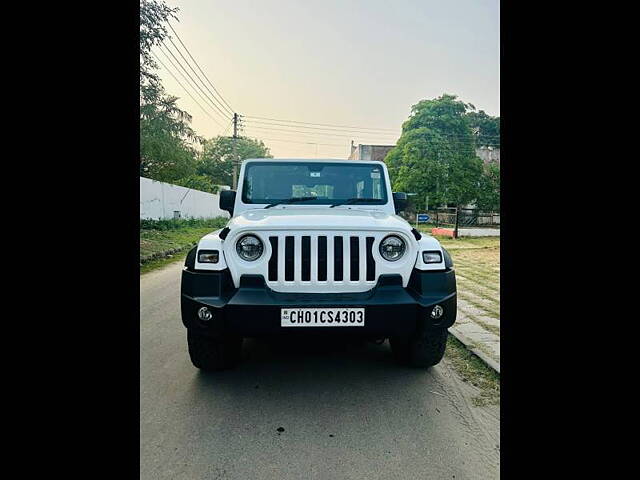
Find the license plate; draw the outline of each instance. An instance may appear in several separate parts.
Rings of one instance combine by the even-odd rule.
[[[281,327],[362,327],[365,323],[365,308],[291,308],[289,309],[281,309]]]

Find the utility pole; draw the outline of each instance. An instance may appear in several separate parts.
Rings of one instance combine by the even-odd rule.
[[[233,185],[232,190],[237,190],[238,166],[238,161],[236,152],[237,150],[237,141],[238,137],[237,133],[238,125],[238,114],[234,112],[233,119],[233,156],[232,160],[233,172],[232,174],[233,178]]]

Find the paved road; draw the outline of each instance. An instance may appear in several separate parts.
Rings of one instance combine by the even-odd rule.
[[[186,335],[179,316],[180,264],[175,264],[141,276],[140,386],[140,479],[488,479],[499,478],[499,408],[475,408],[469,400],[473,392],[453,371],[446,361],[428,371],[405,368],[393,363],[388,345],[334,343],[245,341],[243,363],[235,370],[212,374],[202,374],[190,364],[186,348]]]

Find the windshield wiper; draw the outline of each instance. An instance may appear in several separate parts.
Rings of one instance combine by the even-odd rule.
[[[364,203],[377,202],[378,202],[382,199],[370,198],[351,198],[346,200],[339,203],[332,204],[330,207],[331,208],[342,205],[346,205],[360,203],[360,202]]]
[[[264,207],[265,209],[268,208],[281,204],[300,202],[312,200],[314,200],[318,197],[294,197],[287,199],[279,200]]]

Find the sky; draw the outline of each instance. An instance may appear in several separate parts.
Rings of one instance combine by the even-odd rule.
[[[167,5],[181,9],[172,25],[191,55],[232,110],[243,116],[241,135],[263,139],[275,158],[347,158],[351,142],[369,144],[394,144],[413,104],[448,93],[494,116],[500,116],[500,23],[499,0],[393,0],[166,0]],[[175,58],[156,48],[154,52],[198,102],[200,107],[162,66],[159,72],[168,93],[179,97],[178,105],[193,115],[192,125],[198,134],[207,138],[232,133],[230,118],[223,105],[219,112],[201,98],[216,93],[193,63],[193,68],[208,86],[199,92],[185,80]],[[257,119],[251,117],[335,125],[330,131],[299,126],[295,124]],[[168,46],[196,82],[196,77],[168,40]],[[181,49],[181,44],[174,35],[173,41]],[[182,50],[185,59],[190,60],[188,54]]]

